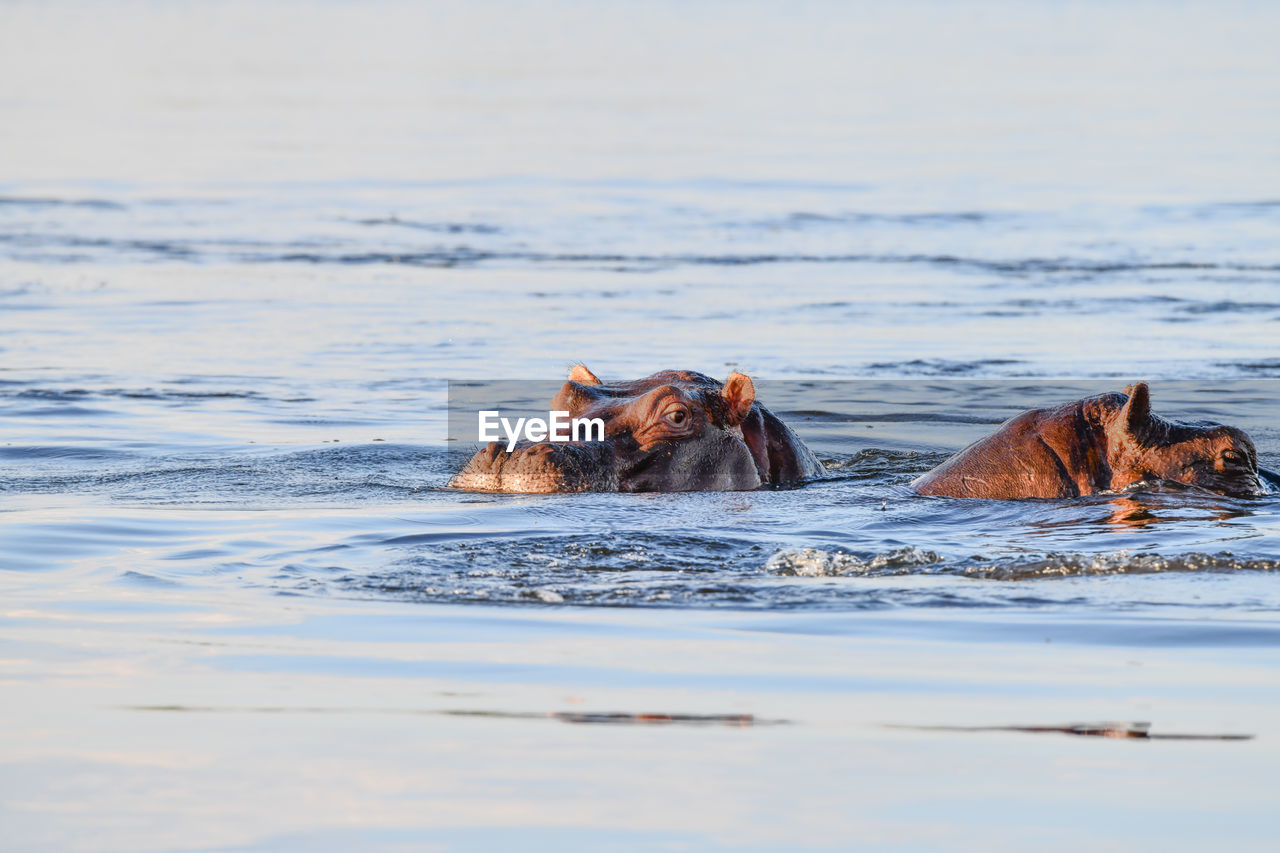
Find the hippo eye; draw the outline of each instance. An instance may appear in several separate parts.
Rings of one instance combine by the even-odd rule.
[[[1221,456],[1225,462],[1234,463],[1241,463],[1245,462],[1243,454],[1233,449],[1227,449],[1222,451]]]
[[[665,419],[670,423],[676,426],[680,426],[684,424],[687,418],[686,412],[682,409],[675,409],[665,414]]]

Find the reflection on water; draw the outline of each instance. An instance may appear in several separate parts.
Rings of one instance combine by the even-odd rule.
[[[1175,495],[1166,504],[1150,497],[1127,495],[1114,498],[1108,501],[1111,511],[1105,523],[1118,527],[1140,529],[1153,524],[1194,520],[1204,522],[1224,522],[1234,519],[1242,519],[1253,515],[1253,511],[1245,504],[1224,505],[1211,499],[1199,506],[1189,506],[1185,503],[1186,495]]]
[[[742,728],[757,726],[787,724],[786,720],[757,719],[753,714],[701,714],[646,712],[520,712],[477,710],[416,710],[377,708],[260,707],[244,708],[207,706],[201,707],[174,705],[134,706],[126,710],[157,712],[280,714],[388,714],[433,715],[519,720],[549,719],[578,724],[641,725],[671,725],[694,726],[717,725]]]
[[[1161,516],[1156,514],[1151,506],[1134,497],[1126,496],[1107,501],[1111,506],[1111,513],[1106,520],[1108,524],[1124,528],[1142,528],[1161,520]],[[1217,516],[1220,519],[1230,517],[1228,512]]]
[[[909,727],[919,731],[960,732],[981,732],[1002,731],[1032,733],[1056,733],[1080,736],[1119,739],[1164,740],[1198,740],[1243,741],[1253,740],[1254,736],[1246,734],[1197,734],[1152,732],[1150,722],[1075,724],[1059,726],[923,726]]]

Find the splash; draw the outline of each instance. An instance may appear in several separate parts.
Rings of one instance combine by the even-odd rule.
[[[932,551],[910,546],[867,555],[811,548],[782,550],[772,555],[765,564],[765,570],[779,576],[810,577],[933,575],[953,575],[986,580],[1010,581],[1107,575],[1144,575],[1171,573],[1258,571],[1267,572],[1280,570],[1280,560],[1242,558],[1225,551],[1214,554],[1196,552],[1170,555],[1122,551],[1096,554],[1058,553],[991,558],[976,556],[954,560]]]
[[[830,552],[812,548],[782,551],[770,557],[765,566],[767,571],[783,576],[818,577],[861,575],[892,575],[911,574],[914,570],[944,562],[945,558],[938,553],[909,546],[865,557],[842,552]]]

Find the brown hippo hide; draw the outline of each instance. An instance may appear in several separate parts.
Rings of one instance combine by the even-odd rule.
[[[1256,451],[1250,438],[1240,429],[1207,422],[1178,423],[1151,414],[1148,385],[1139,382],[1120,393],[1102,394],[1056,407],[1027,411],[1004,423],[994,434],[975,442],[911,484],[923,495],[999,499],[1072,497],[1122,489],[1141,482],[1160,481],[1184,484],[1227,495],[1249,497],[1265,494],[1259,475]]]
[[[449,485],[457,488],[484,491],[515,492],[750,490],[764,486],[788,486],[824,472],[814,455],[784,423],[756,401],[754,385],[747,376],[733,372],[724,383],[692,371],[662,371],[640,380],[604,383],[582,365],[577,365],[551,403],[551,411],[568,411],[570,418],[600,418],[605,424],[604,441],[522,442],[509,452],[497,441],[478,451]]]

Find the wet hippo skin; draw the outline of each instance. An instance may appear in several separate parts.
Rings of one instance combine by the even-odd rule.
[[[693,371],[663,371],[637,381],[603,382],[583,365],[577,365],[551,403],[551,411],[568,411],[571,418],[600,418],[605,424],[604,441],[522,442],[509,452],[497,441],[478,451],[449,485],[456,488],[483,491],[534,493],[593,491],[667,492],[713,490],[748,490],[766,486],[791,486],[824,473],[821,465],[796,434],[757,400],[751,378],[735,371],[723,382]]]
[[[1055,407],[1027,411],[1004,423],[999,430],[959,451],[944,463],[913,481],[912,486],[921,495],[998,499],[1074,497],[1124,489],[1140,483],[1182,484],[1240,498],[1265,495],[1253,442],[1241,429],[1208,422],[1175,422],[1152,415],[1148,384],[1139,382],[1118,393],[1101,394]]]

